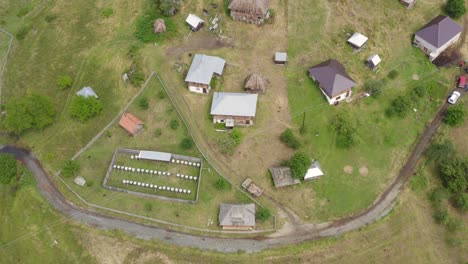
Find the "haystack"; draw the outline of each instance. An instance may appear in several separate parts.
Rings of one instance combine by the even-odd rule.
[[[153,26],[155,35],[156,34],[166,32],[167,28],[166,27],[165,21],[162,19],[155,19]]]
[[[265,78],[260,75],[256,73],[255,73],[246,78],[245,85],[244,87],[247,91],[255,93],[265,93],[268,83],[268,82]]]

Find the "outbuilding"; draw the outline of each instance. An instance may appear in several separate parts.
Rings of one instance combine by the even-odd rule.
[[[381,60],[380,56],[377,54],[373,54],[375,55],[371,55],[366,61],[366,65],[372,70],[375,70],[379,64],[380,64]]]
[[[256,24],[262,24],[265,20],[269,18],[270,14],[269,9],[269,0],[231,0],[228,7],[230,11],[231,17],[236,20],[245,21],[249,23]]]
[[[269,169],[272,177],[275,188],[279,188],[288,186],[293,185],[300,184],[300,180],[298,179],[294,179],[292,176],[291,169],[288,167],[281,166],[283,167],[273,167]]]
[[[121,118],[119,122],[119,125],[126,130],[129,135],[134,136],[141,132],[143,129],[143,122],[136,117],[130,113],[124,113]]]
[[[252,74],[246,78],[244,87],[247,92],[254,93],[265,93],[267,88],[268,82],[264,77],[256,73],[255,73],[253,74]]]
[[[211,114],[213,118],[213,123],[224,123],[227,127],[240,126],[250,126],[254,124],[256,113],[257,102],[258,98],[258,94],[241,93],[237,93],[215,92],[213,98],[211,109]]]
[[[407,7],[408,9],[412,9],[416,3],[416,0],[400,0],[400,3]]]
[[[275,55],[275,63],[278,64],[283,64],[283,65],[287,63],[287,53],[283,52],[276,52]]]
[[[204,21],[199,17],[193,14],[189,14],[186,20],[186,22],[189,26],[192,31],[199,31],[204,25]]]
[[[309,168],[306,173],[304,177],[304,180],[312,180],[317,179],[324,175],[323,171],[322,170],[318,161],[314,161]]]
[[[365,36],[360,33],[357,32],[353,34],[347,41],[355,50],[360,50],[365,44],[368,40],[368,37]]]
[[[99,98],[97,94],[95,92],[91,87],[84,87],[76,93],[79,96],[85,97],[86,98],[91,97],[95,97],[97,99]]]
[[[218,216],[219,225],[225,230],[251,230],[255,229],[256,224],[255,213],[255,203],[245,204],[231,204],[221,203],[219,217]]]
[[[214,77],[222,75],[226,62],[225,60],[218,57],[199,54],[196,54],[193,60],[185,80],[187,84],[190,91],[195,93],[208,94],[211,89],[211,81]]]

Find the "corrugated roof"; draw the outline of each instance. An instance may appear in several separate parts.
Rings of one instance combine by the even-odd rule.
[[[119,125],[123,127],[127,132],[133,135],[137,133],[141,130],[141,125],[143,125],[143,122],[133,115],[129,113],[124,113],[121,118],[119,122]]]
[[[258,94],[234,93],[215,92],[213,98],[211,110],[211,115],[241,116],[246,117],[255,117],[257,104]]]
[[[463,27],[454,22],[450,17],[440,15],[432,20],[423,27],[418,31],[417,31],[415,35],[426,41],[437,48],[439,48],[446,44],[449,41],[458,34],[462,32]]]
[[[331,59],[315,66],[309,69],[309,76],[314,78],[319,82],[320,86],[324,91],[330,98],[334,97],[351,88],[357,85],[355,82],[347,73],[343,65],[339,62],[337,60]]]
[[[171,160],[172,154],[170,153],[161,152],[151,151],[140,151],[139,154],[139,159],[151,160],[156,161],[161,161],[170,162]]]
[[[324,175],[319,163],[317,162],[319,161],[314,161],[307,171],[305,176],[304,177],[305,180],[310,179],[316,178],[320,177]]]
[[[289,167],[273,167],[269,169],[271,173],[273,180],[275,188],[285,187],[286,186],[298,184],[300,183],[300,179],[293,179],[291,171]]]
[[[229,10],[245,13],[251,14],[255,14],[264,15],[268,12],[269,8],[269,0],[231,0],[231,1],[229,5]]]
[[[221,226],[255,226],[255,204],[251,203],[252,204],[228,204],[222,203],[220,206],[219,222]]]
[[[368,38],[360,33],[356,32],[348,39],[348,42],[357,47],[361,47],[367,42]]]
[[[82,96],[86,98],[91,97],[99,98],[98,97],[98,96],[91,87],[85,87],[83,88],[76,93],[78,96]]]
[[[200,23],[204,23],[204,21],[199,17],[193,14],[189,14],[186,20],[186,24],[187,23],[193,28],[197,28]]]
[[[377,66],[381,61],[381,59],[379,55],[375,54],[371,56],[367,59],[367,61],[371,61],[374,66]]]
[[[226,61],[218,57],[199,54],[196,54],[193,59],[192,63],[185,80],[187,82],[191,82],[196,83],[205,84],[209,85],[214,73],[219,74],[217,75],[222,75],[223,71]]]
[[[286,62],[287,60],[287,53],[283,52],[276,52],[275,55],[275,61]]]

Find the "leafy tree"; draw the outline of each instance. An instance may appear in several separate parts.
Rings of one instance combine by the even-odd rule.
[[[18,134],[18,135],[29,129],[42,129],[52,123],[56,112],[52,103],[48,97],[35,93],[19,98],[13,98],[6,104],[5,108],[7,112],[7,115],[4,121],[5,127],[8,132]]]
[[[74,176],[78,174],[80,170],[80,164],[75,160],[66,160],[62,168],[61,173],[64,177],[70,177]]]
[[[162,90],[161,89],[158,93],[158,98],[163,99],[166,97],[166,93]]]
[[[306,153],[300,152],[298,152],[294,154],[289,163],[291,171],[293,177],[297,179],[303,179],[304,176],[311,164],[311,159]]]
[[[333,129],[337,134],[336,143],[339,148],[348,148],[352,147],[355,143],[354,137],[355,129],[354,125],[351,122],[350,117],[346,115],[341,114],[339,115],[338,115],[332,120],[331,125]]]
[[[183,3],[183,1],[181,0],[156,0],[156,3],[161,11],[165,16],[172,16],[176,14],[176,13],[181,7]]]
[[[453,193],[457,193],[466,191],[468,184],[468,162],[460,159],[452,158],[441,162],[440,166],[441,178],[443,182],[447,189]]]
[[[461,17],[465,14],[466,10],[465,5],[465,1],[463,0],[448,0],[446,6],[445,5],[445,10],[450,17],[457,19]]]
[[[97,99],[94,97],[90,97],[76,96],[71,105],[71,115],[76,118],[82,122],[84,122],[100,114],[103,109],[102,103]]]
[[[220,191],[227,190],[229,190],[231,187],[230,183],[225,179],[223,178],[219,178],[219,179],[215,181],[215,188]]]
[[[295,136],[292,130],[288,128],[280,135],[280,140],[289,147],[295,149],[299,148],[300,147],[300,143],[298,139]]]
[[[171,129],[176,130],[179,126],[179,121],[175,119],[173,119],[171,120],[169,125]]]
[[[440,162],[444,160],[452,158],[455,152],[455,150],[454,146],[449,140],[446,141],[442,143],[437,143],[431,144],[431,146],[427,149],[426,154],[428,161],[431,161]]]
[[[6,184],[10,183],[12,179],[16,176],[17,170],[17,165],[16,160],[14,156],[9,154],[1,154],[0,152],[0,183],[5,184]]]
[[[147,97],[144,97],[140,98],[138,102],[138,106],[141,108],[139,109],[146,110],[149,108],[149,104],[148,99]]]
[[[144,74],[138,66],[135,69],[135,70],[131,76],[130,77],[130,83],[133,85],[137,87],[140,87],[145,81],[145,76]]]
[[[411,107],[411,102],[408,96],[397,96],[392,102],[389,111],[386,112],[391,115],[395,114],[400,117],[404,117],[410,109]]]
[[[231,154],[242,142],[244,136],[242,132],[238,129],[234,128],[230,133],[223,136],[220,141],[221,152],[227,154]]]
[[[460,193],[456,195],[454,199],[454,205],[463,212],[468,211],[468,193]]]
[[[449,108],[446,113],[444,117],[444,122],[451,126],[456,126],[461,125],[464,121],[464,120],[466,113],[464,107],[461,103],[457,105]]]
[[[187,150],[192,148],[194,143],[193,143],[192,139],[188,138],[184,138],[181,142],[181,145],[182,149]]]
[[[66,75],[61,75],[63,76],[59,76],[57,80],[57,84],[60,90],[64,90],[71,87],[73,82],[72,78],[70,76]]]
[[[262,222],[268,220],[272,215],[270,211],[266,208],[261,207],[257,210],[256,215],[256,219]]]
[[[384,82],[381,80],[370,80],[366,82],[364,86],[365,91],[371,94],[371,96],[376,98],[380,96],[382,92],[384,86]]]

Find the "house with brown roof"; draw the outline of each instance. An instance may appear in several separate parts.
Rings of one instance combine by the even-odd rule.
[[[218,219],[219,221],[219,225],[225,230],[253,230],[256,224],[255,213],[255,204],[226,204],[222,203],[220,206],[220,211]]]
[[[269,18],[270,14],[269,9],[269,0],[231,0],[228,7],[232,18],[238,20],[245,21],[249,23],[256,24],[262,24],[265,20]]]
[[[330,104],[336,104],[345,99],[351,96],[352,92],[352,88],[357,85],[355,81],[349,76],[344,67],[341,63],[334,59],[330,59],[315,66],[311,67],[308,71],[311,78],[318,83],[320,89]]]
[[[461,26],[456,23],[449,17],[440,15],[432,20],[415,33],[413,44],[425,52],[424,53],[428,55],[431,61],[435,60],[438,56],[448,48],[458,41],[463,30],[462,26]]]
[[[124,113],[121,118],[119,122],[119,125],[127,131],[129,135],[134,136],[141,132],[143,129],[143,122],[136,117],[130,113]]]
[[[292,176],[291,169],[288,167],[280,166],[282,167],[273,167],[269,169],[272,177],[275,188],[279,188],[288,186],[293,185],[300,184],[300,180],[298,179],[294,179]]]

